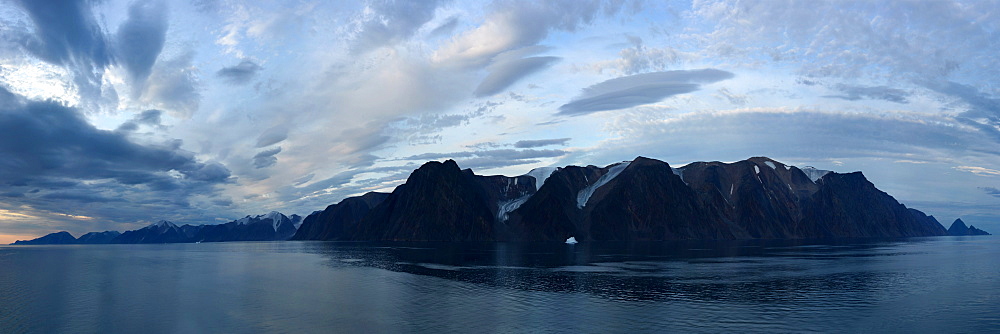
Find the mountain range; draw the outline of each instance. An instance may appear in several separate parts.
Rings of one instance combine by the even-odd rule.
[[[263,215],[249,216],[228,223],[215,225],[186,225],[179,226],[169,221],[162,220],[137,230],[132,230],[121,233],[115,231],[91,232],[76,238],[66,231],[57,232],[36,239],[24,241],[16,241],[14,245],[49,244],[123,244],[156,243],[212,242],[227,241],[262,241],[287,240],[296,232],[298,224],[302,221],[299,215],[286,216],[278,212],[271,212]]]
[[[278,240],[406,241],[566,241],[619,241],[863,238],[883,238],[989,234],[958,220],[947,230],[933,217],[901,204],[890,195],[876,188],[861,172],[843,173],[791,166],[760,156],[732,163],[698,162],[675,168],[660,160],[639,157],[606,166],[575,166],[539,168],[521,176],[477,175],[470,169],[461,169],[454,160],[428,162],[412,172],[408,179],[389,193],[371,192],[342,200],[304,218],[274,212],[216,225],[176,225],[165,220],[134,231],[89,233],[77,239],[65,231],[14,244],[82,243],[151,243]]]
[[[564,241],[571,237],[581,241],[861,238],[935,236],[949,234],[934,217],[907,207],[873,185],[861,172],[841,173],[789,166],[765,157],[757,157],[732,163],[696,162],[677,168],[656,159],[638,157],[633,160],[605,166],[573,166],[537,169],[520,176],[483,176],[459,167],[455,161],[428,162],[413,172],[405,182],[390,193],[371,193],[347,199],[308,216],[292,240],[413,241]]]

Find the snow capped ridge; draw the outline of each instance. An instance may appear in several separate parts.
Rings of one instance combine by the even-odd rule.
[[[595,182],[578,193],[577,206],[582,209],[587,203],[589,199],[597,189],[615,178],[632,162],[630,161],[626,161],[611,165],[607,173],[603,175]]]
[[[277,211],[271,211],[270,213],[253,216],[248,215],[241,219],[234,221],[239,225],[246,225],[252,223],[269,219],[271,220],[272,227],[276,232],[280,223],[284,220],[289,218],[283,214]]]
[[[176,228],[177,226],[171,222],[166,220],[161,220],[157,222],[146,227],[165,228],[172,228],[170,227]]]
[[[264,220],[265,219],[271,219],[272,223],[272,228],[276,231],[278,230],[278,226],[281,221],[284,219],[281,218],[286,217],[286,216],[276,211],[272,211],[265,215],[262,215]],[[262,216],[257,216],[260,217]]]
[[[807,166],[799,169],[804,173],[815,183],[825,175],[832,172],[827,170],[820,170],[815,168],[811,166]]]
[[[277,220],[284,215],[279,212],[275,211],[272,211],[267,214],[258,216],[258,217],[262,217],[264,219],[268,219]]]
[[[536,191],[538,191],[550,175],[560,168],[556,167],[541,167],[533,169],[526,174],[525,175],[533,177],[535,179]]]
[[[251,221],[252,217],[248,215],[238,220],[236,220],[237,225],[244,225],[248,224]]]

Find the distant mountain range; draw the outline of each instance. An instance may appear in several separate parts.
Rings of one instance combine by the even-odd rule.
[[[178,226],[171,222],[163,220],[137,230],[126,231],[122,234],[116,231],[92,232],[83,235],[79,238],[75,238],[69,233],[64,231],[50,234],[33,240],[15,242],[14,245],[51,244],[123,244],[156,243],[212,242],[227,241],[261,241],[286,240],[294,235],[301,220],[299,215],[286,216],[278,212],[272,212],[264,215],[248,216],[228,223],[215,225],[186,225]]]
[[[675,169],[659,159],[640,158],[607,166],[540,168],[520,176],[481,176],[468,169],[460,169],[455,160],[425,163],[391,193],[372,192],[343,200],[302,219],[295,214],[290,218],[275,212],[218,225],[178,226],[165,220],[135,231],[89,233],[77,239],[65,231],[17,244],[106,243],[151,243],[272,240],[417,241],[564,241],[570,238],[581,241],[870,238],[989,234],[957,220],[948,231],[933,217],[903,205],[868,181],[861,172],[841,173],[791,166],[761,156],[733,163],[696,162]]]

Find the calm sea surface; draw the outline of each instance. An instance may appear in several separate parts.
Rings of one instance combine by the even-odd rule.
[[[940,237],[889,241],[682,243],[600,244],[382,244],[319,242],[268,242],[141,245],[0,246],[0,333],[197,333],[546,332],[624,333],[641,332],[893,332],[905,333],[1000,332],[1000,237]]]

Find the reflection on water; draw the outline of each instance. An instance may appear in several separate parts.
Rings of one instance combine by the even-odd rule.
[[[823,262],[840,260],[841,265],[855,257],[860,264],[868,257],[902,255],[891,247],[894,243],[847,243],[840,245],[792,245],[788,242],[749,242],[679,243],[613,243],[565,245],[559,244],[413,244],[308,243],[305,251],[319,253],[331,259],[327,264],[333,267],[355,266],[370,267],[483,285],[528,291],[579,292],[614,300],[651,301],[733,301],[759,303],[779,301],[807,303],[817,293],[862,293],[876,290],[887,282],[892,282],[896,273],[874,270],[858,271],[856,267],[843,266],[839,267],[825,266]],[[859,298],[858,303],[865,304],[865,298]]]
[[[0,332],[101,332],[106,333],[155,332],[537,332],[709,332],[732,331],[769,332],[808,331],[831,332],[975,332],[1000,330],[999,240],[990,237],[970,238],[945,237],[888,241],[790,242],[767,241],[715,242],[535,244],[500,243],[488,244],[285,242],[194,244],[0,247]]]

